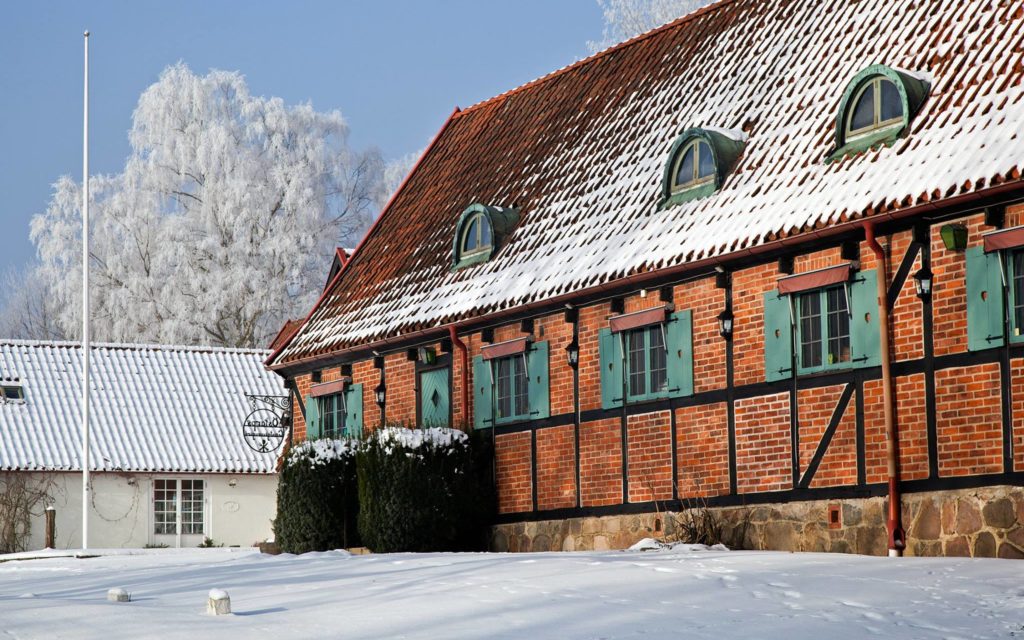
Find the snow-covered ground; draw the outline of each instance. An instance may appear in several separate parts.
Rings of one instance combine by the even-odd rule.
[[[350,556],[344,552],[269,556],[246,549],[165,550],[82,559],[60,557],[0,562],[0,639],[17,638],[273,638],[530,638],[782,638],[786,640],[882,637],[890,634],[903,638],[1007,638],[1024,635],[1024,562],[998,560],[882,558],[832,554],[799,554],[676,548],[671,550],[532,554],[411,554]],[[229,591],[234,615],[215,617],[205,615],[206,595],[213,587]],[[131,603],[106,602],[106,591],[119,586],[131,592]]]

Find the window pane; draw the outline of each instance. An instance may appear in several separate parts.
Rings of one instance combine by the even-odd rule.
[[[837,287],[827,290],[826,294],[827,298],[828,352],[828,364],[833,364],[845,362],[849,362],[851,358],[849,327],[849,317],[847,299],[845,287]]]
[[[478,217],[474,217],[471,221],[467,229],[464,239],[463,250],[468,252],[477,249],[478,245],[477,237],[478,233]]]
[[[902,102],[898,90],[894,84],[887,80],[880,81],[881,91],[881,104],[879,121],[882,122],[896,118],[900,118],[903,114]]]
[[[874,125],[874,85],[870,83],[860,96],[854,108],[850,121],[850,131],[856,131],[861,129],[868,128]]]
[[[529,413],[528,398],[527,390],[528,386],[527,374],[524,363],[524,356],[512,356],[512,361],[514,372],[515,416],[525,416]]]
[[[1013,300],[1013,323],[1012,332],[1014,336],[1020,336],[1024,330],[1024,252],[1015,252],[1012,258]]]
[[[503,418],[508,417],[512,415],[512,378],[511,363],[509,358],[502,358],[496,361],[496,400],[497,418]]]
[[[334,396],[326,396],[320,399],[320,411],[322,427],[322,435],[329,438],[334,437],[335,432],[334,411]]]
[[[699,144],[699,150],[698,157],[699,161],[698,174],[698,179],[708,177],[713,175],[715,171],[713,154],[708,144],[702,141]]]
[[[664,340],[663,327],[659,325],[648,329],[650,373],[650,385],[652,393],[667,391],[666,350]]]
[[[176,534],[177,502],[177,484],[176,480],[156,479],[154,483],[154,533],[161,535],[171,535]]]
[[[492,240],[491,228],[487,219],[481,216],[482,217],[478,218],[480,227],[480,248],[491,246]]]
[[[694,181],[694,146],[690,145],[686,150],[681,161],[678,166],[674,181],[674,186],[684,186]]]
[[[800,328],[801,366],[806,367],[814,367],[822,365],[822,346],[820,308],[820,292],[807,293],[800,296]]]
[[[627,339],[629,371],[629,395],[634,396],[646,394],[646,371],[644,329],[630,331],[627,335]]]

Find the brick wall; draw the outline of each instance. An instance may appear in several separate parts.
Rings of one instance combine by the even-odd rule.
[[[582,423],[580,429],[580,472],[581,498],[583,506],[592,506],[618,504],[622,502],[622,455],[620,418],[609,418],[596,421]]]
[[[671,446],[671,416],[669,411],[630,416],[627,421],[628,469],[628,489],[630,502],[642,502],[669,499],[673,497],[672,483]]]
[[[699,405],[676,409],[677,463],[677,485],[680,498],[694,498],[729,494],[728,427],[727,405],[723,403]]]
[[[577,503],[576,492],[574,426],[567,426],[541,429],[537,431],[536,441],[537,447],[537,476],[538,510],[545,510],[574,507]]]
[[[498,500],[499,513],[531,511],[532,507],[531,450],[531,434],[527,432],[502,435],[495,438],[495,454],[497,474]]]
[[[1002,472],[1002,442],[999,364],[994,363],[969,367],[936,371],[937,432],[939,473],[943,477]]]
[[[826,432],[828,426],[838,408],[838,404],[846,385],[802,390],[798,392],[799,454],[799,469],[801,477],[805,474]],[[855,484],[857,477],[856,438],[856,396],[855,391],[840,419],[830,443],[812,479],[810,487],[839,486]]]
[[[789,394],[774,395],[738,400],[735,406],[736,455],[738,491],[744,493],[785,490],[792,487],[791,462],[790,458],[791,444]]]

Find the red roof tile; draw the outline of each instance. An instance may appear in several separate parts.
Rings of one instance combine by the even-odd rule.
[[[727,0],[452,116],[295,337],[269,361],[276,367],[450,322],[515,308],[629,276],[729,254],[779,239],[881,212],[902,209],[1020,179],[1017,136],[1024,126],[1024,44],[1024,8],[1012,0],[841,0],[799,1]],[[848,82],[862,69],[877,62],[928,77],[931,91],[905,137],[892,146],[828,165],[837,105]],[[690,126],[716,127],[749,133],[746,150],[720,190],[710,197],[659,211],[660,183],[668,149],[677,135]],[[473,202],[519,208],[521,221],[490,262],[454,272],[450,270],[453,227],[462,211]]]

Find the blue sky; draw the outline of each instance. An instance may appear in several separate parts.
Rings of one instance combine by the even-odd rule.
[[[464,107],[518,85],[587,55],[587,41],[601,39],[602,17],[595,0],[509,0],[505,2],[459,0],[308,2],[20,2],[6,5],[0,31],[0,187],[5,199],[0,211],[0,271],[22,265],[35,254],[27,234],[31,216],[45,208],[53,181],[63,173],[81,179],[82,30],[91,30],[91,173],[118,172],[128,152],[127,131],[137,98],[167,65],[182,59],[199,73],[214,68],[242,71],[253,94],[281,96],[287,103],[310,102],[319,110],[339,109],[349,121],[353,147],[378,146],[389,159],[422,149],[456,105]]]

